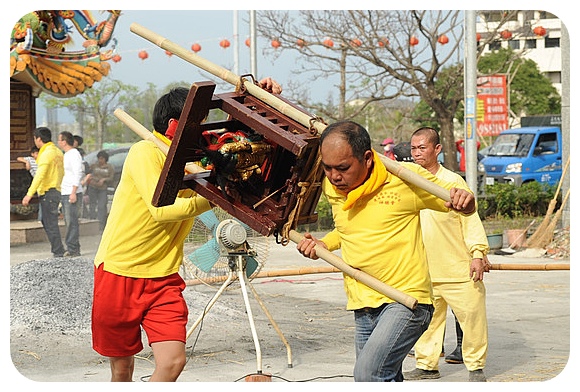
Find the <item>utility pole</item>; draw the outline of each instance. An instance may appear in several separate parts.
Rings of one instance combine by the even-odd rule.
[[[238,35],[239,28],[238,11],[234,9],[233,14],[233,34],[234,40],[233,38],[234,60],[234,68],[233,72],[238,75],[239,75],[239,33]]]
[[[465,122],[464,126],[465,160],[465,174],[467,184],[477,197],[478,193],[477,180],[477,142],[476,121],[477,75],[476,52],[476,10],[465,10],[465,31],[464,40],[465,44],[464,75],[464,82]]]
[[[250,14],[250,43],[251,41],[250,50],[250,54],[251,74],[257,79],[259,79],[257,68],[257,49],[256,26],[256,11],[251,9]]]

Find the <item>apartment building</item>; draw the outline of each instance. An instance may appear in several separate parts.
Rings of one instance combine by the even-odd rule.
[[[476,26],[476,31],[478,35],[478,44],[485,45],[483,54],[497,49],[510,47],[516,51],[521,51],[523,57],[531,59],[537,63],[541,72],[549,78],[556,89],[562,94],[561,74],[562,70],[561,43],[561,20],[555,15],[549,12],[536,10],[504,11],[495,10],[491,11],[479,11]]]

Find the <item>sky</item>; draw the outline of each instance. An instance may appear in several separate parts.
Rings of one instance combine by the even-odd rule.
[[[251,74],[250,49],[245,45],[245,41],[250,35],[250,12],[246,10],[184,10],[180,11],[140,10],[123,10],[114,29],[113,36],[116,40],[116,52],[122,57],[119,62],[109,61],[111,68],[108,78],[119,80],[126,84],[134,85],[145,90],[150,82],[161,88],[173,82],[193,82],[218,79],[199,68],[175,56],[168,56],[164,50],[140,36],[130,31],[130,25],[136,23],[189,50],[194,43],[201,45],[201,50],[197,54],[210,62],[235,72],[235,54],[234,41],[236,37],[234,30],[234,14],[237,13],[238,25],[237,33],[239,59],[237,69],[237,75]],[[270,40],[258,37],[257,46],[257,75],[254,75],[258,80],[266,76],[271,76],[283,86],[293,77],[291,70],[296,60],[287,52],[275,59],[262,55],[262,49],[266,46],[271,49]],[[313,90],[312,98],[323,100],[332,87],[321,82]],[[40,123],[47,117],[41,102],[37,100],[37,119]],[[58,121],[74,122],[66,109],[59,109]],[[234,86],[219,82],[215,93],[234,91]],[[99,21],[107,19],[108,13],[94,10],[92,15]],[[231,46],[224,49],[219,44],[224,38],[231,42]],[[77,37],[77,47],[70,50],[79,49],[82,42],[79,34],[72,34]],[[140,51],[146,51],[149,57],[144,60],[139,58]],[[111,49],[113,45],[112,40],[104,50]]]

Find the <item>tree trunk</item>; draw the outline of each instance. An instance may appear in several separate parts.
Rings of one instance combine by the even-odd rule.
[[[454,171],[458,171],[459,167],[456,153],[457,153],[455,142],[453,123],[453,118],[444,118],[440,118],[440,133],[441,143],[443,148],[444,158],[444,166],[450,170]]]

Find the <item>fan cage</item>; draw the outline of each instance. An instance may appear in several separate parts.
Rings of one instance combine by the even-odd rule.
[[[196,218],[193,227],[184,242],[184,254],[182,266],[184,280],[190,284],[201,284],[218,289],[227,278],[231,270],[230,265],[231,256],[220,256],[217,261],[210,270],[206,272],[197,267],[187,256],[213,238],[214,234],[211,229],[204,224],[201,219]],[[247,242],[249,246],[256,254],[251,256],[257,263],[257,267],[252,272],[250,276],[246,276],[246,280],[250,281],[259,274],[269,255],[270,241],[268,237],[262,235],[234,217],[219,207],[212,208],[219,222],[221,222],[227,219],[234,219],[241,223],[245,227],[247,234]],[[239,284],[239,280],[235,279],[228,288]]]

